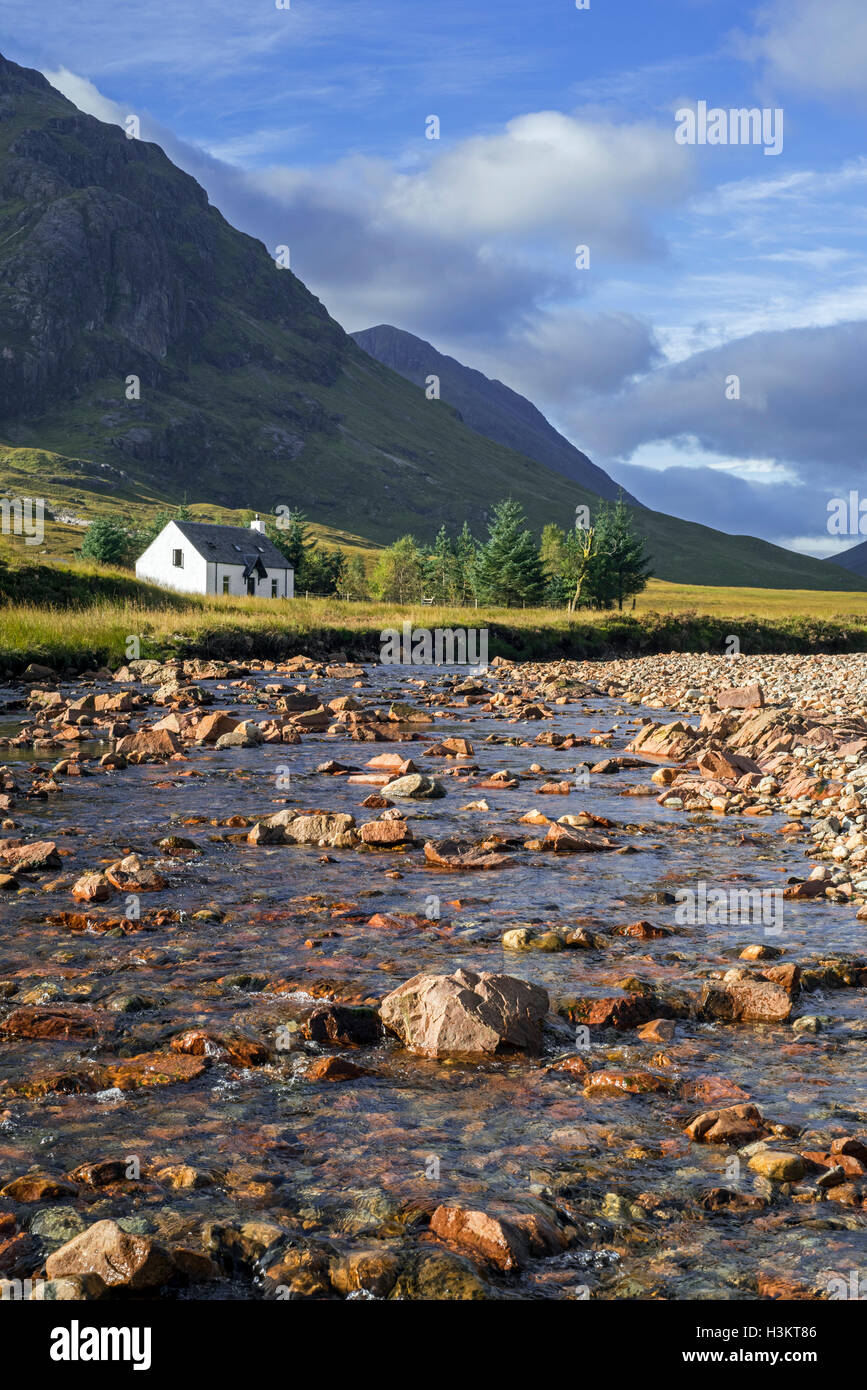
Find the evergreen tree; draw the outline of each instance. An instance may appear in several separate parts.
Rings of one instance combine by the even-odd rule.
[[[424,573],[425,597],[431,597],[437,604],[447,604],[453,601],[456,595],[456,558],[453,545],[443,524],[438,532],[433,547],[425,554]]]
[[[300,587],[298,574],[303,574],[304,561],[316,548],[316,540],[311,534],[305,512],[297,510],[282,516],[279,525],[268,524],[266,528],[268,536],[295,570],[295,580],[296,590]]]
[[[536,546],[527,527],[523,508],[510,498],[497,504],[489,529],[488,539],[477,555],[476,572],[479,598],[483,601],[509,606],[531,605],[541,600],[545,587],[545,579]]]
[[[465,520],[454,546],[454,571],[455,599],[461,606],[469,606],[477,600],[476,565],[478,546]]]
[[[296,591],[308,591],[318,596],[330,596],[336,593],[346,564],[346,556],[340,548],[331,550],[315,546],[302,555],[300,568],[296,571],[295,580]]]
[[[93,559],[100,563],[121,565],[127,562],[132,543],[132,539],[128,531],[116,521],[106,518],[96,518],[88,527],[82,542],[81,553],[84,558]]]
[[[610,607],[616,602],[621,610],[625,601],[644,590],[653,563],[645,551],[643,539],[635,533],[630,513],[620,494],[615,504],[603,504],[598,508],[595,532],[595,550],[585,580],[586,593],[601,607]]]

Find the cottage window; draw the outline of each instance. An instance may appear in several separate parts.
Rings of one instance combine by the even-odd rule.
[[[184,562],[183,557],[183,549],[173,549],[173,567],[183,567]]]
[[[276,598],[278,595],[278,579],[272,579],[271,584],[271,594],[272,598]]]
[[[228,595],[230,591],[230,576],[224,576],[222,580],[222,592],[224,595]]]

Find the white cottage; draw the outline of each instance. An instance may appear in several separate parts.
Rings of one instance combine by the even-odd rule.
[[[138,559],[135,568],[137,578],[188,593],[281,598],[294,598],[294,569],[265,533],[265,523],[257,516],[249,529],[179,520],[169,522]]]

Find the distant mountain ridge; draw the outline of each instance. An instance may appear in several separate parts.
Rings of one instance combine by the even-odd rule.
[[[614,500],[622,490],[625,500],[640,505],[635,499],[554,428],[532,402],[501,382],[440,352],[431,344],[408,332],[389,325],[380,325],[349,335],[371,356],[423,389],[430,375],[439,377],[441,398],[456,410],[465,424],[486,437],[537,460],[577,484],[608,500]]]
[[[855,575],[867,579],[867,541],[864,541],[847,550],[827,558],[823,563],[834,564],[837,568],[842,567]]]

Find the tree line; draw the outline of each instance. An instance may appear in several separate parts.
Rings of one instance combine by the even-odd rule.
[[[420,545],[412,535],[402,537],[381,553],[370,580],[375,596],[384,601],[407,603],[425,599],[441,605],[489,604],[510,607],[566,607],[571,611],[583,606],[605,609],[622,606],[645,588],[652,565],[641,537],[636,533],[628,507],[620,496],[616,502],[597,503],[593,524],[565,530],[553,523],[545,527],[538,547],[519,503],[511,499],[502,500],[494,509],[485,541],[476,541],[466,523],[458,535],[451,538],[443,525],[432,545]]]
[[[335,596],[350,600],[376,599],[397,604],[416,604],[426,600],[438,605],[471,606],[482,604],[511,607],[621,608],[645,588],[652,563],[621,495],[615,502],[598,502],[592,520],[567,530],[553,523],[546,525],[537,546],[520,503],[506,498],[494,507],[485,540],[475,538],[467,523],[453,536],[442,525],[433,543],[426,546],[408,533],[381,551],[369,576],[362,555],[319,545],[303,512],[293,511],[266,526],[266,534],[295,569],[295,595]],[[170,520],[191,520],[187,507],[159,512],[148,526],[134,531],[104,517],[93,522],[84,537],[82,555],[106,563],[125,564],[143,551]]]

